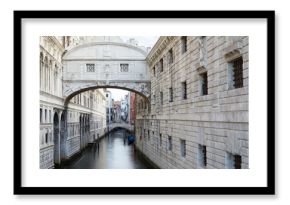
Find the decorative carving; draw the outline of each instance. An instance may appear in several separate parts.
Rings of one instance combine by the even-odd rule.
[[[237,58],[241,55],[242,43],[243,42],[240,42],[239,38],[232,38],[232,39],[228,41],[227,46],[224,48],[223,53],[225,58],[227,62],[231,61],[236,58]]]
[[[207,53],[206,46],[207,48],[206,42],[206,38],[205,36],[201,36],[199,39],[199,55],[200,53],[199,58],[200,66],[198,67],[202,67],[206,68],[207,64]]]
[[[110,47],[106,45],[106,46],[103,47],[103,57],[111,57],[111,52],[109,48]]]

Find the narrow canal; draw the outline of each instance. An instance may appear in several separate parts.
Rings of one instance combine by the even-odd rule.
[[[93,145],[86,148],[81,154],[61,167],[61,168],[66,169],[148,169],[153,168],[148,164],[135,152],[133,144],[128,144],[126,137],[127,135],[125,129],[120,129],[120,130],[112,132],[107,136],[103,138],[97,143]]]

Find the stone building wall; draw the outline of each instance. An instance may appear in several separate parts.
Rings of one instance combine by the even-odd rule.
[[[151,72],[151,105],[146,107],[146,102],[141,96],[136,96],[136,125],[137,147],[150,159],[161,168],[249,168],[248,117],[248,37],[201,36],[193,37],[161,37],[151,51],[147,57]],[[242,62],[242,68],[234,71],[234,67],[240,66]],[[242,73],[236,74],[240,69]]]

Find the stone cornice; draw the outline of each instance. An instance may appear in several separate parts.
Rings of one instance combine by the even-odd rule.
[[[55,36],[48,36],[48,38],[50,41],[51,42],[58,47],[61,51],[62,52],[64,52],[65,49],[64,48],[60,43]]]
[[[146,60],[151,68],[153,66],[155,65],[157,61],[159,61],[160,56],[170,43],[174,40],[175,36],[161,36],[156,43],[152,49],[147,56]]]
[[[67,48],[67,52],[66,52],[63,57],[64,61],[67,55],[68,55],[73,51],[83,48],[99,45],[112,45],[126,47],[135,50],[143,55],[144,55],[144,60],[147,54],[144,50],[138,47],[134,46],[130,44],[125,43],[113,42],[90,42],[92,43],[87,43]]]

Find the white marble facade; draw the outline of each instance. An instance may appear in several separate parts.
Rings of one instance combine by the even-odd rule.
[[[77,45],[78,38],[72,37],[41,36],[40,39],[40,133],[39,137],[40,147],[40,168],[52,168],[63,160],[67,159],[79,152],[89,143],[104,135],[106,127],[106,120],[105,97],[103,89],[91,90],[75,95],[69,102],[66,108],[64,105],[65,97],[63,94],[63,64],[62,57],[64,52],[69,48]]]

